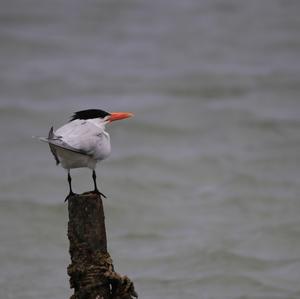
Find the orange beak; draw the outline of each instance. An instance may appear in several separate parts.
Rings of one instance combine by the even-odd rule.
[[[118,120],[120,120],[128,118],[133,116],[135,114],[128,112],[113,112],[109,114],[111,115],[110,116],[109,121],[112,122]]]

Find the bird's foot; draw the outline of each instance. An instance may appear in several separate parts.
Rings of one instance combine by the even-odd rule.
[[[73,192],[70,192],[65,199],[64,202],[66,202],[70,199],[75,196],[77,196],[77,194]]]
[[[107,198],[106,195],[105,195],[97,189],[94,190],[90,192],[93,194],[95,194],[100,196],[101,197]]]

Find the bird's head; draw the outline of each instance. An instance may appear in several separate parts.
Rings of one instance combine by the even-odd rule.
[[[127,112],[112,112],[110,113],[102,110],[96,109],[87,109],[89,110],[84,110],[76,112],[75,112],[70,121],[73,121],[77,119],[87,120],[91,120],[94,122],[99,126],[104,126],[108,123],[119,120],[125,119],[133,116],[133,113]]]

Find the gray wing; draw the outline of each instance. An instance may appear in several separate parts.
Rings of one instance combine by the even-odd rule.
[[[39,136],[39,140],[46,142],[49,144],[50,150],[54,157],[57,165],[60,163],[56,150],[57,147],[79,154],[81,154],[87,156],[89,155],[84,151],[79,149],[77,149],[71,146],[62,140],[60,136],[56,136],[53,131],[53,127],[51,127],[48,136],[48,138],[40,137]]]

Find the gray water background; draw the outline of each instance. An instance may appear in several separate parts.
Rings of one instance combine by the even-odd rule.
[[[300,3],[296,0],[260,0],[246,1],[230,0],[140,1],[136,0],[72,1],[2,0],[0,4],[0,119],[1,145],[0,216],[0,299],[61,299],[70,297],[66,268],[69,263],[67,236],[67,206],[62,202],[68,191],[66,173],[55,165],[46,145],[32,139],[31,135],[46,135],[51,125],[59,128],[74,111],[86,108],[98,108],[110,111],[132,111],[136,116],[132,119],[113,124],[107,130],[111,133],[113,150],[111,157],[98,167],[98,178],[103,191],[109,198],[104,201],[109,247],[117,271],[128,275],[133,279],[141,299],[300,299],[300,65],[299,61]],[[75,192],[83,192],[92,189],[91,172],[82,168],[73,172]]]

